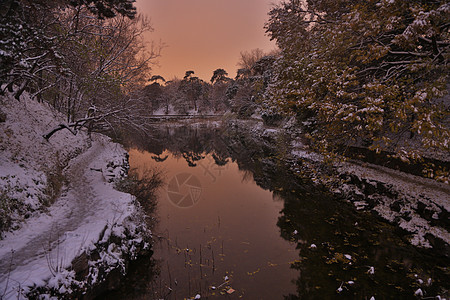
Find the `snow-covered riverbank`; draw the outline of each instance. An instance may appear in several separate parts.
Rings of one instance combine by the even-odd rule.
[[[349,160],[344,162],[336,163],[333,168],[334,176],[324,176],[318,175],[315,179],[316,183],[324,184],[330,187],[330,191],[346,199],[353,204],[358,211],[374,211],[384,219],[396,225],[410,233],[409,241],[416,246],[430,248],[437,246],[443,250],[450,245],[450,234],[446,225],[450,207],[450,187],[448,183],[439,182],[435,180],[414,175],[398,170],[358,160]],[[301,145],[294,143],[292,154],[293,159],[313,167],[322,164],[321,156],[307,150]],[[301,163],[293,166],[298,171],[302,168]],[[444,246],[435,239],[442,240]]]
[[[95,134],[90,138],[82,131],[75,136],[64,130],[57,133],[48,141],[43,138],[43,134],[63,121],[63,117],[46,105],[30,100],[26,96],[19,102],[11,97],[1,97],[0,108],[3,120],[0,124],[0,175],[2,228],[6,229],[0,241],[0,298],[15,299],[24,297],[33,285],[35,291],[65,294],[73,289],[82,290],[102,280],[107,272],[118,268],[124,272],[127,258],[136,256],[138,250],[149,246],[144,237],[149,232],[139,220],[141,212],[132,195],[114,190],[114,182],[125,176],[128,166],[127,155],[122,146],[101,135]],[[81,255],[86,257],[84,278],[79,278],[72,266],[72,261]],[[96,252],[95,259],[88,254]],[[48,288],[37,289],[40,285]]]

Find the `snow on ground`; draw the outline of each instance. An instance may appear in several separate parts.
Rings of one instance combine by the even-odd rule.
[[[152,112],[152,115],[157,116],[172,115],[176,115],[180,114],[180,112],[176,110],[174,106],[170,104],[169,103],[168,107],[162,107]],[[213,115],[218,114],[213,111],[214,110],[207,111],[203,111],[199,112],[199,110],[191,109],[187,111],[186,110],[186,115],[192,116],[201,115]]]
[[[56,126],[62,121],[61,117],[47,106],[28,99],[26,93],[24,99],[20,102],[11,97],[0,97],[0,108],[6,116],[6,121],[0,124],[0,191],[2,191],[2,199],[7,199],[16,202],[17,211],[13,212],[5,211],[0,211],[0,216],[8,215],[12,216],[11,225],[17,227],[23,216],[18,215],[17,212],[27,215],[42,208],[44,203],[50,201],[49,191],[47,186],[49,174],[55,174],[58,163],[63,164],[89,146],[85,135],[74,136],[67,131],[58,132],[49,142],[42,138],[43,133]]]
[[[444,217],[450,210],[450,185],[436,181],[431,179],[420,177],[384,167],[365,163],[363,164],[357,161],[342,163],[338,171],[340,173],[347,173],[355,175],[362,180],[371,183],[375,186],[380,182],[387,186],[392,187],[398,195],[394,198],[383,195],[373,195],[371,200],[375,200],[375,204],[373,208],[382,217],[392,222],[397,222],[400,227],[413,234],[410,240],[413,245],[425,247],[431,247],[431,246],[425,235],[429,234],[443,240],[445,243],[450,244],[450,233],[444,228],[440,226],[432,225],[432,221],[427,219],[418,212],[420,205],[424,206],[433,221]],[[397,202],[399,208],[394,210],[394,208]]]
[[[199,109],[195,110],[196,109],[190,109],[186,111],[185,115],[188,116],[206,116],[204,115],[211,116],[215,116],[213,115],[221,116],[226,112],[222,112],[224,111],[217,112],[213,110],[203,110],[199,111]],[[153,116],[157,116],[176,115],[184,115],[178,111],[177,111],[173,105],[168,105],[168,107],[162,107],[155,110],[152,113]]]
[[[172,115],[177,114],[177,113],[172,105],[169,105],[167,109],[163,107],[162,107],[157,110],[153,111],[152,115],[159,116],[168,115],[166,114]]]
[[[125,230],[135,232],[131,219],[138,213],[132,196],[114,189],[114,179],[124,176],[127,162],[126,153],[122,146],[111,142],[109,138],[95,134],[89,142],[84,132],[74,136],[67,131],[60,131],[47,142],[42,138],[42,134],[58,124],[61,120],[60,116],[49,107],[26,98],[20,102],[5,97],[0,100],[0,108],[7,117],[6,122],[0,123],[0,187],[4,190],[6,185],[11,185],[13,192],[8,192],[8,196],[18,201],[23,201],[37,209],[41,206],[39,198],[45,197],[44,188],[46,184],[46,169],[55,165],[55,158],[68,163],[64,171],[68,184],[53,204],[39,214],[35,209],[31,215],[18,230],[6,233],[0,243],[0,298],[15,299],[27,292],[30,285],[60,285],[62,293],[71,285],[62,281],[72,279],[74,274],[64,269],[70,267],[72,260],[82,253],[94,250],[101,236],[106,241],[111,233],[121,237]],[[110,247],[106,253],[100,254],[102,259],[113,264],[119,263],[121,253]]]

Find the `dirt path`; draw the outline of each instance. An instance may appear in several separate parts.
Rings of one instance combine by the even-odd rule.
[[[98,142],[94,142],[91,148],[72,161],[65,171],[66,178],[70,184],[66,190],[49,209],[50,214],[43,214],[36,218],[29,220],[22,229],[8,236],[0,242],[0,299],[4,297],[11,298],[3,292],[9,289],[12,285],[25,283],[28,276],[21,278],[31,266],[41,269],[40,272],[53,272],[60,266],[66,263],[64,259],[67,249],[60,249],[60,246],[73,231],[83,225],[86,219],[94,214],[97,196],[94,190],[92,181],[88,177],[94,172],[101,174],[97,171],[90,170],[89,165],[96,161],[102,151],[102,145]],[[46,264],[49,270],[42,270]]]

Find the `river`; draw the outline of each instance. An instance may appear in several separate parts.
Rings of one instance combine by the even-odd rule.
[[[163,174],[165,185],[159,192],[156,214],[158,221],[153,231],[155,239],[152,269],[145,272],[153,272],[152,280],[142,283],[137,294],[132,295],[128,289],[126,298],[149,299],[213,299],[225,297],[229,299],[368,299],[413,298],[414,294],[428,296],[446,295],[448,288],[448,255],[440,251],[415,247],[408,243],[405,232],[383,220],[372,212],[358,212],[354,206],[316,185],[306,176],[293,171],[283,162],[286,149],[280,136],[254,136],[249,128],[222,128],[197,124],[188,126],[158,126],[153,134],[154,139],[143,141],[135,148],[130,150],[130,165],[141,173],[155,168]]]

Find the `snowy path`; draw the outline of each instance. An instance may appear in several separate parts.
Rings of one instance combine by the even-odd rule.
[[[93,142],[92,147],[72,161],[65,171],[70,186],[49,209],[49,213],[41,215],[28,221],[21,230],[7,235],[4,240],[0,241],[0,298],[16,299],[19,289],[34,283],[39,284],[53,275],[60,269],[69,266],[71,261],[85,249],[97,241],[100,233],[106,225],[118,220],[129,211],[130,196],[113,190],[111,184],[107,184],[102,173],[91,169],[106,169],[106,164],[115,157],[122,157],[124,150],[119,146],[100,139]]]

